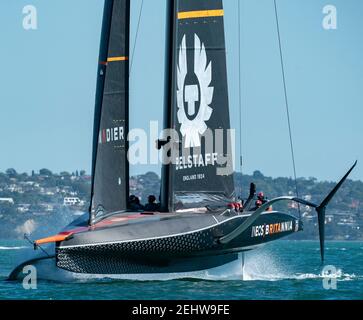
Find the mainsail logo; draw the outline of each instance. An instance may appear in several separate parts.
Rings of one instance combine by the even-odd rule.
[[[116,126],[118,127],[109,128],[100,130],[99,137],[99,144],[103,144],[113,142],[123,141],[125,140],[124,133],[124,127],[120,126]]]
[[[185,139],[184,148],[201,147],[201,136],[205,133],[208,128],[206,123],[211,117],[213,110],[210,106],[213,100],[214,88],[210,86],[212,79],[212,61],[208,64],[205,46],[201,41],[196,33],[194,40],[194,73],[197,79],[196,83],[187,83],[188,67],[187,59],[186,36],[184,35],[179,52],[179,58],[177,72],[177,104],[179,109],[177,114],[178,120],[181,125],[180,131]]]
[[[272,224],[268,224],[262,225],[252,226],[252,231],[251,236],[252,238],[257,237],[263,237],[280,233],[293,231],[293,221],[286,221],[288,222],[284,222]]]

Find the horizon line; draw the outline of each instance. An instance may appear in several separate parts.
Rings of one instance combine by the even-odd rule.
[[[76,176],[76,172],[78,171],[80,177],[80,172],[84,171],[85,172],[84,176],[92,177],[91,173],[87,172],[87,170],[82,169],[78,169],[70,171],[64,170],[57,172],[51,170],[47,168],[37,169],[39,170],[32,169],[29,173],[29,171],[18,172],[15,168],[8,168],[5,170],[0,170],[0,174],[7,174],[6,171],[9,170],[15,170],[16,174],[19,175],[25,174],[31,177],[34,170],[34,174],[39,176],[41,170],[48,170],[54,175],[61,176],[61,173],[67,173],[72,176]],[[292,176],[269,176],[265,174],[259,170],[253,170],[255,171],[249,174],[247,173],[242,173],[238,171],[234,171],[234,175],[251,176],[252,176],[257,172],[261,173],[264,178],[269,178],[276,179],[280,178],[293,179],[295,178]],[[297,177],[297,181],[302,179],[307,180],[315,180],[318,182],[335,182],[340,179],[334,180],[320,180],[317,178],[312,176],[308,177],[304,177],[300,176],[301,177]],[[149,170],[144,172],[134,174],[129,176],[131,178],[151,173],[156,174],[161,180],[161,174],[154,171]],[[356,182],[363,182],[363,180],[357,179],[358,180],[352,179],[347,179]]]

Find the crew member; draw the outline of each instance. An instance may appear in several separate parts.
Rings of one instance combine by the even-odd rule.
[[[251,209],[253,210],[251,211],[255,211],[261,207],[263,203],[262,202],[261,200],[257,200],[255,203],[255,207]]]
[[[140,202],[139,198],[134,195],[131,195],[129,198],[129,208],[132,210],[136,211],[140,211],[144,209]]]
[[[265,197],[263,192],[259,192],[257,198],[259,199],[256,201],[261,201],[262,204],[260,205],[262,205],[268,202],[268,201],[267,197]],[[267,208],[266,211],[273,211],[273,210],[272,206],[271,206]]]
[[[267,197],[266,199],[263,192],[259,192],[257,197],[259,201],[260,200],[262,203],[263,204],[264,204],[268,202]]]
[[[145,206],[145,211],[151,212],[155,212],[160,210],[160,208],[159,204],[156,203],[156,197],[153,195],[149,195],[148,199],[148,203]]]

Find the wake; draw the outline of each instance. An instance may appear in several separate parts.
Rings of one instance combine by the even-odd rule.
[[[276,260],[273,255],[265,252],[261,253],[254,252],[248,253],[245,257],[245,264],[242,271],[242,256],[240,259],[222,266],[207,270],[181,273],[157,274],[135,274],[113,275],[91,274],[77,274],[60,269],[56,267],[55,259],[51,259],[39,261],[35,264],[37,271],[38,278],[42,280],[57,282],[76,282],[83,283],[103,281],[160,281],[183,280],[225,281],[279,281],[290,280],[303,281],[317,279],[324,279],[323,273],[300,273],[292,272]],[[361,277],[354,274],[345,273],[341,270],[337,269],[336,273],[330,276],[340,281],[350,281]]]
[[[294,280],[303,281],[301,280],[323,279],[326,277],[321,270],[319,273],[307,272],[307,273],[295,271],[293,266],[283,264],[278,260],[276,260],[275,256],[267,251],[260,254],[257,252],[253,252],[248,256],[244,271],[244,281],[273,281]],[[336,279],[339,281],[347,281],[360,278],[354,274],[344,273],[341,269],[337,269],[335,273],[329,275],[330,278]]]
[[[18,250],[25,249],[28,247],[22,246],[12,247],[4,246],[0,246],[0,250]]]

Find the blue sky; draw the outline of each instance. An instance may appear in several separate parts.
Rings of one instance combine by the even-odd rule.
[[[21,172],[46,167],[54,171],[85,169],[89,171],[91,163],[91,147],[97,62],[103,5],[103,0],[0,0],[0,59],[1,63],[0,84],[0,172],[12,166]],[[337,180],[356,158],[361,161],[351,178],[363,180],[363,89],[363,41],[362,0],[278,0],[283,50],[285,55],[287,85],[289,98],[298,176],[313,177],[324,180]],[[293,176],[275,22],[272,0],[241,0],[242,32],[241,45],[243,116],[242,140],[245,163],[244,172],[251,173],[257,169],[270,176]],[[148,128],[149,120],[161,120],[163,101],[164,17],[164,0],[145,0],[144,8],[131,76],[131,127]],[[237,0],[225,0],[226,39],[232,125],[240,136],[238,118],[238,57]],[[38,31],[25,31],[22,26],[22,8],[30,3],[38,9]],[[327,30],[322,29],[323,7],[329,4],[336,5],[338,16],[338,30]],[[135,28],[141,0],[133,0],[132,5],[132,43],[135,37]],[[132,167],[132,174],[159,169],[151,166]]]

